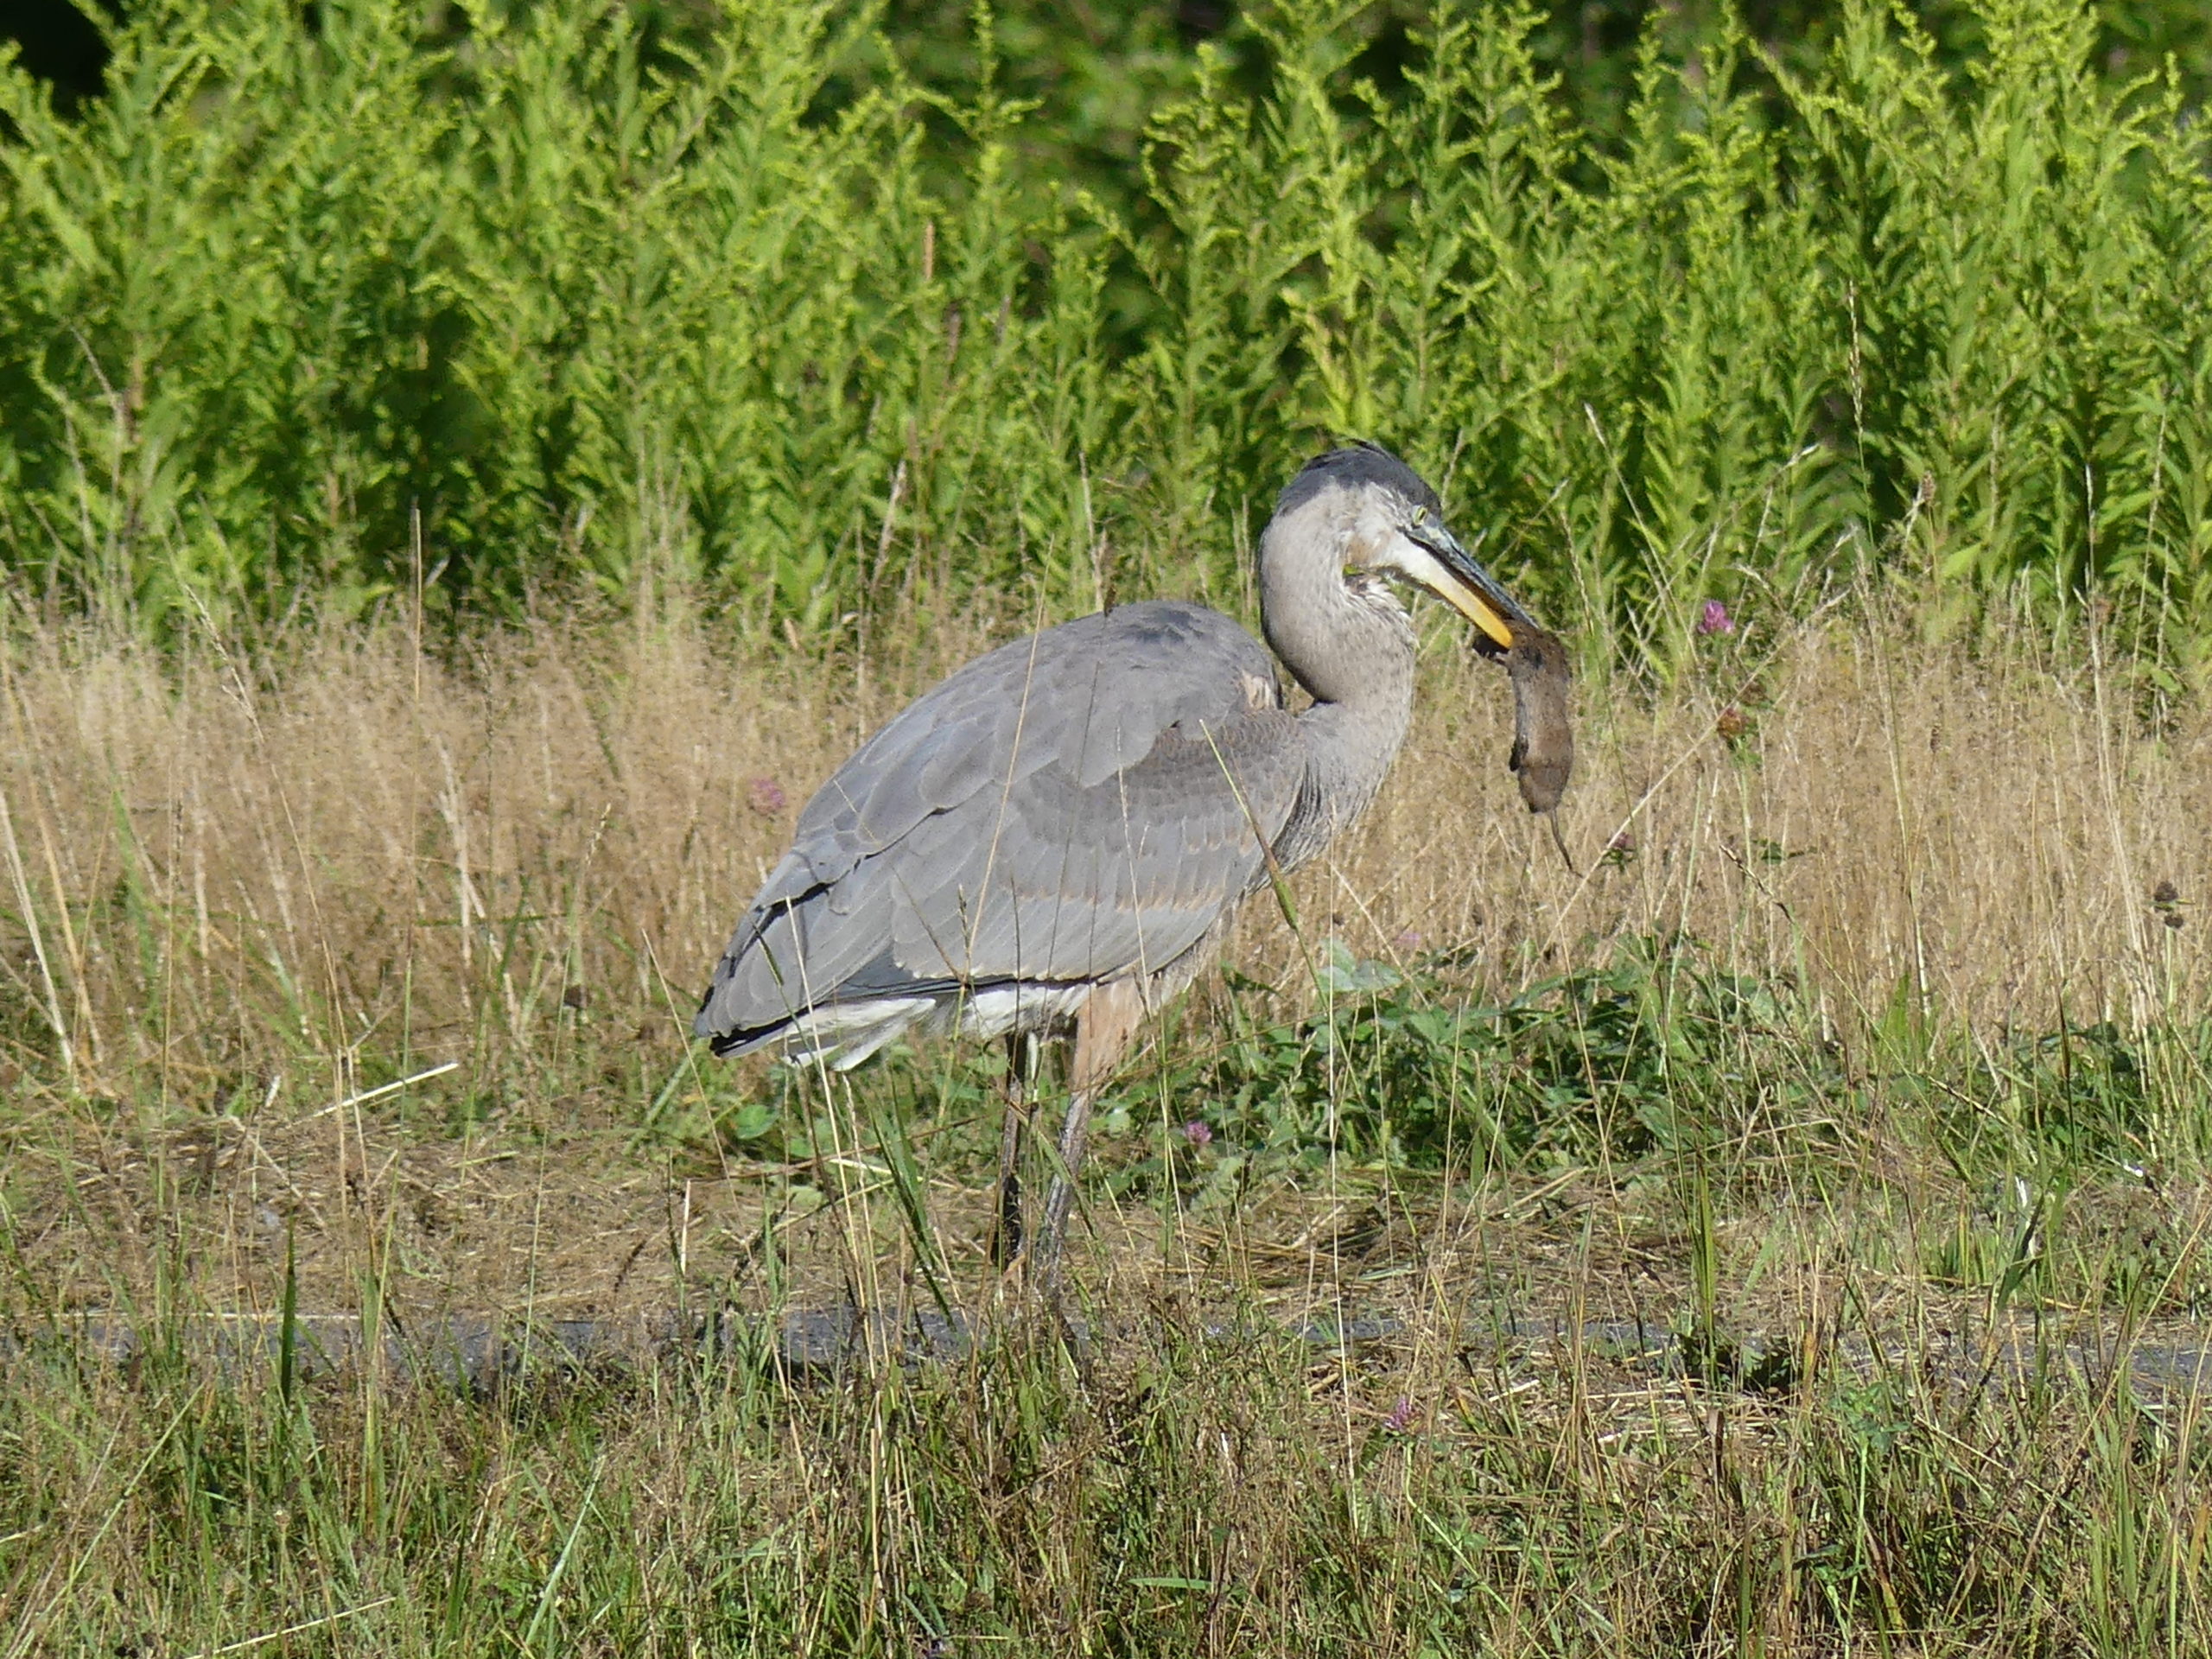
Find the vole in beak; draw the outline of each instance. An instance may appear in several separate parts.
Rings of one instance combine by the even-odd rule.
[[[1573,770],[1573,744],[1568,711],[1571,674],[1567,652],[1557,637],[1524,624],[1513,626],[1514,643],[1506,656],[1506,665],[1516,701],[1516,733],[1508,762],[1530,812],[1548,816],[1554,841],[1571,873],[1579,874],[1559,828],[1557,810]]]

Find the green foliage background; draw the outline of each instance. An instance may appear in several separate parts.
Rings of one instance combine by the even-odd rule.
[[[1073,53],[1031,6],[949,30],[944,10],[729,0],[713,15],[585,4],[429,12],[401,0],[151,0],[116,29],[106,93],[66,118],[20,68],[0,78],[0,554],[19,596],[166,626],[357,612],[411,583],[418,540],[432,603],[466,614],[589,583],[619,600],[671,575],[748,615],[821,629],[929,589],[1032,585],[1067,610],[1120,587],[1236,593],[1238,556],[1287,472],[1333,435],[1382,437],[1440,480],[1462,533],[1601,651],[1670,657],[1704,596],[1783,609],[1872,566],[1932,579],[1939,617],[2110,593],[2164,659],[2186,667],[2204,619],[2212,461],[2208,150],[2190,107],[2197,35],[2151,8],[2132,26],[2060,0],[1993,0],[1913,16],[1865,0],[1799,22],[1699,11],[1660,18],[1623,53],[1574,55],[1548,15],[1497,6],[1281,5],[1195,48],[1141,9]]]

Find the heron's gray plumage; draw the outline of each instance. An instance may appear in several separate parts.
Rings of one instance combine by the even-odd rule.
[[[1148,1001],[1191,977],[1242,899],[1267,883],[1268,861],[1294,868],[1348,826],[1370,802],[1406,734],[1412,702],[1415,639],[1381,571],[1415,575],[1416,540],[1476,567],[1443,531],[1435,493],[1395,456],[1363,446],[1317,458],[1284,490],[1261,544],[1262,626],[1275,652],[1316,701],[1295,715],[1285,708],[1274,657],[1229,617],[1191,604],[1155,601],[1124,606],[1006,645],[962,668],[883,727],[831,777],[804,809],[793,844],[756,897],[718,966],[694,1028],[726,1054],[770,1045],[850,1065],[916,1022],[988,1033],[1063,1028],[1095,986],[1135,980]]]
[[[1288,515],[1318,496],[1335,490],[1350,493],[1372,490],[1385,493],[1440,520],[1442,505],[1433,489],[1402,460],[1377,446],[1363,442],[1327,452],[1309,461],[1280,493],[1274,512],[1278,518]]]
[[[1265,868],[1262,844],[1281,832],[1304,782],[1272,658],[1230,619],[1195,606],[1150,601],[1082,619],[1001,647],[965,666],[885,726],[836,772],[804,810],[792,849],[771,874],[722,959],[696,1027],[728,1052],[776,1040],[808,1008],[889,998],[943,998],[994,986],[1077,984],[1126,971],[1158,972],[1182,957]]]

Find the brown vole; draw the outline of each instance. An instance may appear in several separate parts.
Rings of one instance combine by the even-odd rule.
[[[1516,733],[1508,763],[1531,812],[1548,816],[1554,841],[1571,874],[1577,870],[1560,830],[1556,810],[1571,775],[1574,747],[1569,719],[1570,665],[1566,648],[1555,636],[1522,624],[1514,625],[1514,643],[1505,659],[1516,702]]]

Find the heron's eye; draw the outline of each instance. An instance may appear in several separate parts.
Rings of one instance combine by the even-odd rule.
[[[1426,524],[1428,515],[1425,506],[1416,506],[1412,513],[1411,524],[1415,527],[1421,527]]]

